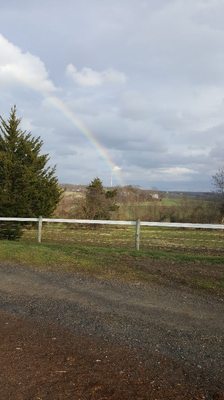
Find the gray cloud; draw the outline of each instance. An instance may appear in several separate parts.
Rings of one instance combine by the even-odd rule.
[[[59,177],[61,181],[86,183],[94,176],[98,175],[109,185],[111,164],[108,158],[112,159],[114,164],[122,167],[123,180],[128,183],[160,187],[164,189],[211,190],[211,176],[223,163],[224,135],[224,55],[223,51],[224,33],[223,23],[224,11],[223,1],[185,0],[129,0],[106,2],[99,0],[85,0],[76,4],[71,0],[64,3],[59,0],[41,0],[37,3],[11,0],[7,2],[0,0],[1,11],[0,18],[0,115],[7,116],[12,105],[17,104],[19,113],[23,118],[23,126],[35,135],[41,135],[44,141],[44,150],[50,153],[52,164],[56,163]],[[61,99],[59,108],[49,100],[51,95]]]

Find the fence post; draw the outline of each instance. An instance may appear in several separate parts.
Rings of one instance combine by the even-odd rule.
[[[42,216],[39,216],[38,225],[38,243],[41,243],[42,227]]]
[[[137,219],[136,222],[136,227],[135,238],[135,242],[136,250],[139,251],[140,245],[140,219]]]

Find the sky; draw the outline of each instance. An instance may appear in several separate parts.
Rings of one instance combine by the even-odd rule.
[[[212,191],[212,177],[224,164],[224,0],[112,0],[33,0],[0,0],[0,116],[8,118],[11,107],[16,103],[18,116],[22,118],[22,128],[43,139],[43,153],[49,153],[51,166],[56,165],[56,173],[61,183],[87,184],[97,176],[106,185],[137,185],[144,188],[156,188],[160,190],[201,191]]]

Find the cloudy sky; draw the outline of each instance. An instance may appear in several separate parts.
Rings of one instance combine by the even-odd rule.
[[[44,0],[33,1],[25,0],[0,0],[0,115],[7,119],[11,106],[17,104],[18,115],[22,117],[23,128],[42,138],[44,142],[44,151],[49,153],[52,165],[56,164],[60,183],[87,183],[98,175],[106,186],[110,184],[112,174],[113,184],[131,184],[149,188],[154,187],[165,190],[212,190],[211,177],[224,163],[224,0],[112,0]]]

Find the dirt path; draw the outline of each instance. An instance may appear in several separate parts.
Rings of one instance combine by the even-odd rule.
[[[137,352],[146,371],[155,371],[155,366],[163,368],[162,377],[166,372],[167,390],[173,385],[172,380],[183,387],[201,388],[205,397],[199,398],[212,398],[213,393],[224,390],[224,358],[223,354],[224,346],[223,342],[224,334],[224,304],[222,299],[204,296],[182,288],[166,287],[153,284],[145,286],[140,284],[130,285],[99,281],[79,275],[38,272],[31,268],[0,266],[0,309],[10,315],[16,315],[34,323],[38,322],[43,327],[55,322],[65,330],[80,337],[109,346],[117,349],[117,360],[121,354],[124,348]],[[91,397],[87,399],[118,399],[121,397]],[[147,397],[150,388],[143,398],[171,398],[151,395]],[[192,399],[192,393],[185,391],[185,397],[172,397]],[[142,382],[151,374],[141,372],[145,377]],[[63,397],[39,397],[40,398],[72,398]],[[38,397],[18,397],[34,399]],[[176,382],[174,376],[178,377]]]

